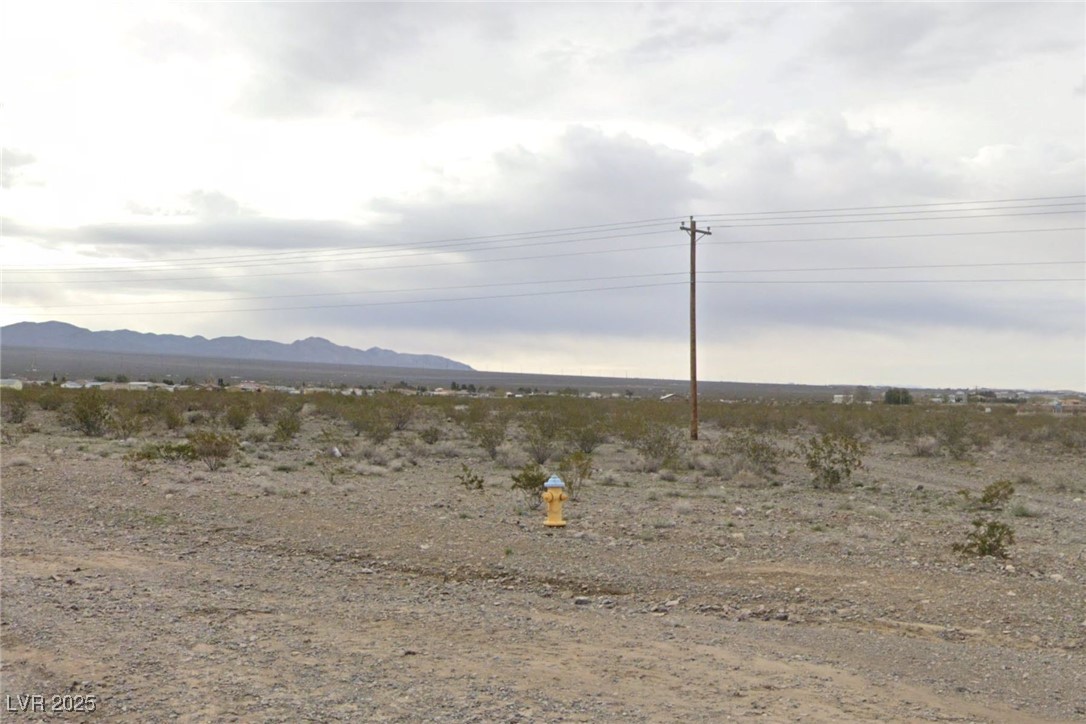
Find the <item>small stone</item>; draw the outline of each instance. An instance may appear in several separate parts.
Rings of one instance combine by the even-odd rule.
[[[591,603],[591,599],[586,596],[578,596],[573,599],[574,604],[579,606],[588,605]]]
[[[1061,582],[1065,579],[1064,578],[1061,574],[1050,574],[1049,578],[1054,581],[1057,582]]]
[[[746,515],[746,509],[741,506],[738,506],[733,510],[733,514],[741,517]]]

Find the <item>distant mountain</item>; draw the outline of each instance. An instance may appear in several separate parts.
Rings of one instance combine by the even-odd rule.
[[[41,323],[23,322],[0,327],[0,346],[176,356],[206,357],[210,358],[435,369],[472,370],[468,365],[436,355],[400,353],[376,347],[364,350],[338,345],[320,337],[312,337],[287,344],[263,340],[253,340],[239,336],[208,339],[202,336],[191,337],[134,332],[127,330],[96,332],[59,321]]]

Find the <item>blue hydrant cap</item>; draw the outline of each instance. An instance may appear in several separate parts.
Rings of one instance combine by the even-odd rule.
[[[544,485],[545,488],[565,487],[564,482],[556,475],[552,475],[549,479]]]

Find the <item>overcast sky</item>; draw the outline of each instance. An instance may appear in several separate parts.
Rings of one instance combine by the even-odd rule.
[[[689,371],[689,238],[678,226],[691,216],[713,232],[698,244],[699,377],[706,380],[1086,390],[1086,95],[1086,18],[1083,3],[551,4],[123,3],[4,0],[2,21],[3,277],[1,322],[61,320],[89,328],[291,341],[316,335],[340,344],[443,355],[487,370],[684,379]]]

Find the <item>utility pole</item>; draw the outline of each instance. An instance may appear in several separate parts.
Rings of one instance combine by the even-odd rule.
[[[690,235],[690,391],[691,419],[690,436],[691,440],[698,440],[698,402],[697,379],[696,326],[696,243],[700,235],[711,235],[711,226],[702,231],[698,231],[696,222],[691,215],[689,226],[680,225],[680,230],[688,231]]]

